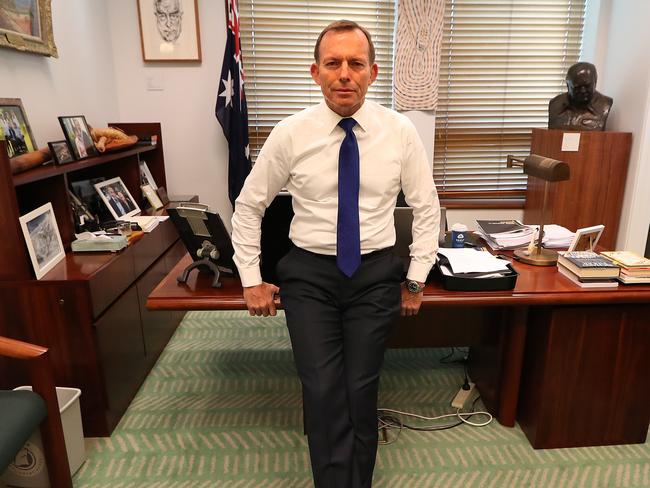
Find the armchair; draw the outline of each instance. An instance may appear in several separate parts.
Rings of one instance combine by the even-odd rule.
[[[10,391],[0,390],[0,463],[0,475],[7,468],[36,427],[40,425],[41,434],[51,488],[72,488],[70,470],[54,383],[47,348],[7,338],[0,336],[0,356],[26,361],[30,380],[34,391]]]

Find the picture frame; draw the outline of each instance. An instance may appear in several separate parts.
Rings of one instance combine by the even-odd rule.
[[[49,201],[48,203],[20,217],[19,219],[34,271],[37,279],[40,279],[59,262],[64,259],[65,253],[52,205]]]
[[[66,139],[73,154],[76,160],[80,160],[99,155],[91,136],[89,128],[84,115],[75,115],[73,116],[59,116],[58,119]]]
[[[51,0],[33,0],[29,2],[13,0],[6,0],[0,3],[0,46],[25,52],[43,55],[57,58],[58,54],[53,35],[52,20]]]
[[[149,185],[153,190],[157,190],[158,187],[145,161],[140,161],[139,164],[140,168],[141,180],[141,185]]]
[[[71,150],[67,141],[65,140],[58,141],[48,142],[48,147],[50,148],[50,152],[55,165],[61,165],[69,163],[74,162],[74,158]]]
[[[148,62],[201,62],[200,32],[198,14],[198,0],[138,0],[138,13],[141,45],[143,61]]]
[[[9,158],[21,155],[38,149],[21,100],[17,98],[0,98],[0,140],[5,140],[7,143],[7,150]]]
[[[577,229],[577,230],[567,252],[576,251],[593,251],[604,230],[605,226],[603,224],[589,227]]]
[[[152,207],[157,210],[163,207],[164,205],[156,192],[151,186],[147,184],[148,185],[142,185],[141,188],[142,191],[147,200]]]
[[[120,177],[116,177],[96,184],[94,186],[97,192],[115,220],[136,215],[141,211],[137,204]]]

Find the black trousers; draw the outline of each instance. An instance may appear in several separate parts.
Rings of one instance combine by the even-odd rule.
[[[402,262],[389,248],[363,256],[361,266],[350,279],[336,267],[335,258],[312,253],[294,246],[277,264],[281,299],[285,312],[297,370],[302,384],[305,416],[305,428],[308,439],[315,488],[371,488],[378,439],[376,411],[379,375],[388,336],[400,310],[400,284],[403,268]]]

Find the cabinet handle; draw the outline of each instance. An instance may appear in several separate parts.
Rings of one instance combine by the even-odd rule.
[[[61,298],[60,300],[59,298],[59,304],[60,306],[64,306],[65,302],[65,300]]]

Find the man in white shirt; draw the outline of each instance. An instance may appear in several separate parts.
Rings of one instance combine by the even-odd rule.
[[[377,447],[377,387],[387,338],[398,315],[409,316],[417,314],[422,300],[424,282],[435,260],[439,222],[439,202],[425,151],[412,123],[405,116],[365,100],[365,93],[378,74],[370,33],[355,23],[340,20],[323,29],[316,44],[311,74],[324,96],[324,101],[282,121],[273,129],[239,195],[232,221],[235,257],[250,315],[275,315],[274,294],[280,294],[292,343],[294,357],[303,388],[305,421],[316,488],[370,488]],[[262,281],[259,267],[261,220],[266,208],[283,187],[292,195],[294,213],[289,236],[295,247],[276,265],[280,287]],[[401,188],[413,212],[413,241],[406,283],[402,283],[403,263],[391,250],[395,242],[393,211]]]

